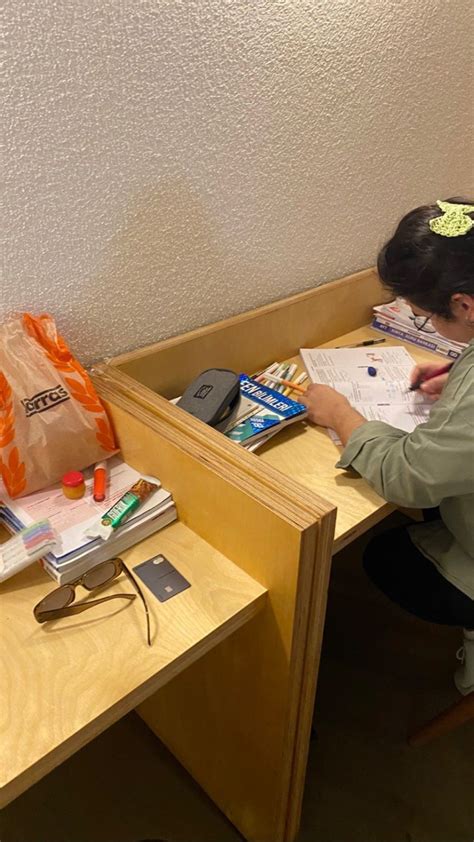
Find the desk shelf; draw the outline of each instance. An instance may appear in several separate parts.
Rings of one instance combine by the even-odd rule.
[[[80,615],[39,626],[33,618],[32,607],[56,585],[36,563],[0,586],[2,660],[4,665],[1,683],[6,705],[1,756],[2,802],[8,802],[122,716],[131,710],[254,616],[264,606],[266,589],[184,524],[176,521],[121,555],[130,567],[162,552],[190,582],[191,587],[162,604],[143,586],[151,613],[152,647],[147,647],[144,609],[138,598],[131,604],[111,601]],[[106,592],[132,592],[130,584],[123,575]]]

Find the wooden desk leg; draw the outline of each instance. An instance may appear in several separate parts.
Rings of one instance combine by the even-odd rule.
[[[422,727],[411,733],[408,738],[408,743],[412,746],[419,746],[424,744],[439,736],[443,735],[473,719],[474,719],[474,691],[458,701]]]

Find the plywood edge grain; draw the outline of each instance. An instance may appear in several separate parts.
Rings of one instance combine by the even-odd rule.
[[[335,528],[336,514],[335,509],[331,514],[321,519],[317,525],[317,536],[312,550],[314,561],[312,568],[312,579],[310,584],[307,632],[302,657],[301,692],[299,696],[298,723],[295,734],[290,785],[291,797],[289,801],[283,838],[288,842],[295,839],[299,829],[312,723],[322,644],[331,566],[330,562]]]

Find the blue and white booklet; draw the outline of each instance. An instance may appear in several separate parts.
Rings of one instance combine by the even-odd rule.
[[[240,378],[240,401],[236,411],[226,422],[222,431],[231,440],[247,446],[263,438],[269,437],[290,424],[305,418],[307,413],[306,407],[302,404],[269,387],[263,385],[241,373]]]

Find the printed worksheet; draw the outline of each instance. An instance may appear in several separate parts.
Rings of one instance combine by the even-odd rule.
[[[420,393],[409,391],[410,375],[416,363],[404,347],[381,348],[369,346],[354,349],[301,349],[300,354],[310,377],[312,382],[328,385],[345,396],[356,410],[368,420],[376,420],[383,421],[406,432],[411,432],[420,424],[428,420],[432,402]],[[340,445],[339,439],[334,431],[329,431],[332,439]]]
[[[373,383],[374,379],[368,372],[369,365],[356,365],[351,368],[347,367],[338,367],[326,366],[311,370],[311,364],[308,364],[308,371],[313,382],[332,386],[336,382],[342,382],[347,381],[363,383]],[[380,364],[372,361],[369,366],[377,369],[376,382],[403,382],[408,386],[411,372],[415,365],[412,360],[408,366]]]
[[[429,418],[430,409],[432,404],[425,401],[410,405],[412,406],[377,404],[364,404],[352,403],[353,408],[370,421],[373,420],[382,421],[396,428],[404,431],[410,433],[419,425],[426,422]],[[341,442],[337,434],[334,430],[328,430],[329,435],[336,444],[341,445]]]
[[[372,405],[365,404],[359,407],[354,407],[369,420],[377,420],[382,421],[406,432],[411,432],[420,424],[428,421],[431,404],[424,402],[413,406],[391,405],[392,406],[378,404]]]
[[[356,382],[346,381],[340,382],[336,381],[330,384],[334,389],[344,395],[352,405],[357,404],[370,405],[374,404],[393,405],[400,404],[406,407],[414,407],[419,404],[424,404],[429,407],[433,404],[421,393],[409,391],[406,381],[380,382],[375,378],[370,378],[371,382]]]
[[[331,385],[345,381],[364,383],[375,380],[368,373],[368,368],[375,368],[377,380],[387,382],[405,382],[408,388],[410,373],[416,364],[404,347],[379,348],[371,346],[365,348],[347,349],[301,349],[300,354],[309,376],[313,382]]]
[[[355,365],[393,364],[402,366],[413,365],[413,359],[403,346],[399,346],[384,348],[377,346],[368,346],[359,348],[345,349],[300,349],[300,353],[305,362],[310,359],[316,368],[330,366],[336,367],[345,366],[351,368]]]

